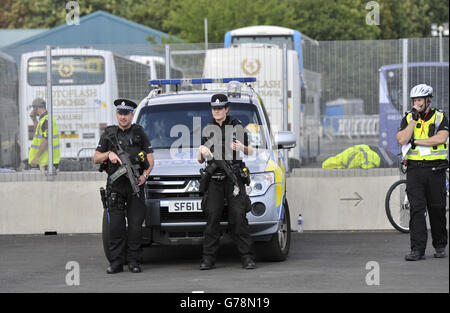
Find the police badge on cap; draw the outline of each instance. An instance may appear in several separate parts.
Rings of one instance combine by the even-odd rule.
[[[130,100],[124,99],[117,99],[113,102],[116,107],[118,113],[121,114],[128,114],[132,112],[137,108],[137,104]]]
[[[226,107],[229,105],[228,98],[226,95],[222,94],[216,94],[211,97],[210,107],[212,108],[216,107],[217,108],[222,107]]]

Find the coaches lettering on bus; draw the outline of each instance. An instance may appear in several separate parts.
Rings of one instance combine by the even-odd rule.
[[[34,167],[39,166],[42,172],[46,171],[48,167],[48,113],[46,109],[46,102],[41,98],[35,98],[32,103],[32,110],[30,117],[32,120],[35,131],[29,152],[29,156],[28,161],[30,166]],[[54,116],[53,119],[52,130],[53,134],[50,136],[53,141],[53,163],[56,169],[60,161],[60,149],[58,128]]]

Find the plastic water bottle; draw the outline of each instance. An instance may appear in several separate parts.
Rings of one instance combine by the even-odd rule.
[[[299,232],[303,232],[302,224],[303,224],[302,216],[303,215],[299,214],[298,219],[298,226],[297,231]]]

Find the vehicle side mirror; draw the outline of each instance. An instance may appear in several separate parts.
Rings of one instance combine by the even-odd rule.
[[[295,147],[296,145],[296,137],[293,132],[289,131],[280,131],[276,133],[274,138],[277,149],[291,149]]]

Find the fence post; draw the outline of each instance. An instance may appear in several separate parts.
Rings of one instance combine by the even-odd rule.
[[[283,42],[282,63],[282,68],[283,90],[283,131],[287,131],[288,129],[288,75],[287,52],[287,44]],[[284,150],[284,155],[285,161],[286,171],[289,172],[288,156],[288,150]]]
[[[205,16],[204,21],[204,33],[205,39],[204,37],[205,41],[205,51],[209,50],[208,49],[208,20]]]
[[[47,100],[48,122],[48,138],[47,136],[48,142],[48,172],[47,174],[50,179],[55,175],[53,164],[53,117],[52,94],[52,65],[51,46],[47,45],[46,47],[47,75]]]
[[[408,39],[402,39],[402,94],[403,114],[401,115],[404,115],[408,108]]]
[[[170,58],[171,52],[170,46],[171,45],[167,44],[165,46],[165,79],[169,80],[171,77],[170,69],[171,67],[171,56]],[[170,90],[170,84],[169,84],[164,88],[166,89],[165,91],[167,94]]]

